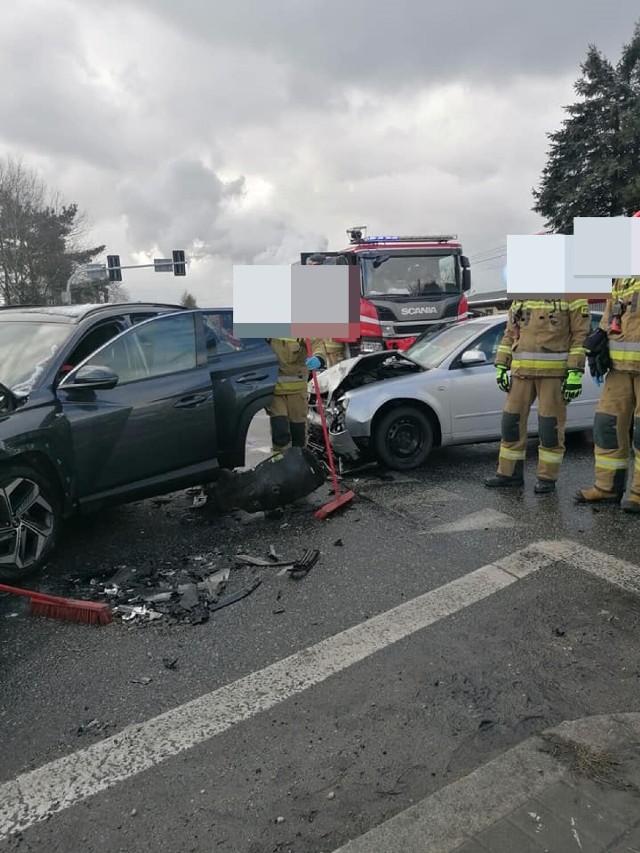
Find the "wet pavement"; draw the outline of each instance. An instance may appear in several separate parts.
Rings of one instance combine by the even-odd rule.
[[[67,595],[95,594],[115,576],[186,580],[228,571],[228,593],[261,581],[249,595],[195,623],[168,615],[150,622],[119,618],[106,627],[89,627],[29,617],[21,600],[0,600],[0,741],[3,745],[0,797],[21,807],[0,809],[0,850],[201,851],[331,853],[563,721],[640,710],[639,594],[615,584],[615,558],[640,564],[638,520],[613,507],[575,507],[572,492],[592,482],[592,451],[589,444],[571,437],[557,495],[535,496],[532,442],[525,490],[501,494],[485,489],[481,479],[495,469],[497,445],[478,445],[437,452],[423,470],[385,479],[373,468],[347,480],[358,496],[344,512],[321,523],[312,511],[331,497],[328,485],[278,520],[238,513],[220,518],[185,493],[139,503],[69,524],[38,587]],[[579,559],[541,559],[535,543],[566,540],[599,553],[610,574],[582,570]],[[238,554],[296,559],[307,549],[318,549],[321,557],[304,578],[296,581],[280,567],[239,564]],[[249,465],[268,456],[267,423],[261,419],[250,435]],[[46,795],[47,765],[52,762],[66,799],[61,806]]]

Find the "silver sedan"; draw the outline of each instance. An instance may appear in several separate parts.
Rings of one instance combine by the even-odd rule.
[[[497,386],[493,359],[505,329],[506,313],[470,320],[423,336],[404,352],[386,352],[360,356],[343,362],[319,374],[318,379],[327,417],[332,448],[338,457],[348,462],[376,460],[391,469],[406,470],[423,466],[433,448],[499,440],[505,395]],[[566,432],[591,430],[600,389],[586,367],[582,396],[568,405]],[[322,447],[322,431],[316,404],[313,382],[309,382],[309,431],[311,446]],[[534,403],[528,425],[529,435],[536,436],[538,428],[538,410]],[[592,327],[598,326],[600,314],[592,314]]]

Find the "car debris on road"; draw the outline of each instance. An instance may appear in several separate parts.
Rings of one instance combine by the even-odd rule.
[[[161,620],[172,624],[177,622],[194,625],[206,623],[212,614],[251,595],[262,584],[262,578],[255,570],[267,568],[281,569],[277,576],[286,575],[295,580],[303,579],[320,558],[320,550],[308,549],[299,557],[284,560],[270,545],[268,558],[238,553],[232,557],[234,567],[216,568],[215,564],[220,558],[222,552],[188,558],[185,566],[178,570],[172,568],[147,572],[121,566],[114,578],[101,583],[94,580],[90,582],[93,598],[106,598],[124,624],[141,626]],[[246,577],[246,569],[253,569],[252,577]],[[231,582],[234,588],[227,589]]]

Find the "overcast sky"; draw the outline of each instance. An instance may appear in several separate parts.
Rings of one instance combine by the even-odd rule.
[[[546,133],[558,127],[589,43],[596,43],[614,63],[640,15],[638,1],[542,0],[530,4],[508,0],[459,0],[454,4],[396,0],[392,3],[332,0],[14,0],[4,3],[0,33],[0,154],[19,156],[91,217],[94,239],[126,263],[143,263],[183,248],[191,262],[186,279],[146,270],[126,272],[124,283],[134,299],[177,300],[186,286],[202,305],[231,304],[232,263],[292,263],[304,251],[345,246],[347,226],[366,224],[370,233],[457,233],[471,257],[506,244],[506,234],[535,233],[542,224],[529,208],[548,151]],[[501,288],[503,258],[475,265],[474,289]]]

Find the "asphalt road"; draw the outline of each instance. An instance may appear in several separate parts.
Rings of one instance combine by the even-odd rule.
[[[640,607],[640,580],[620,585],[618,565],[611,557],[638,563],[639,520],[613,508],[592,509],[573,506],[571,493],[592,481],[591,446],[571,439],[557,496],[534,496],[534,461],[527,463],[528,486],[521,492],[502,494],[484,489],[481,478],[495,469],[497,445],[474,446],[441,452],[422,471],[381,481],[373,470],[349,481],[358,498],[340,515],[319,523],[311,510],[329,498],[329,489],[320,489],[305,507],[288,510],[280,521],[240,514],[220,519],[182,493],[161,501],[147,501],[69,525],[39,587],[75,595],[95,588],[90,579],[184,570],[185,566],[231,567],[229,586],[238,590],[259,576],[262,582],[251,594],[198,624],[163,619],[147,624],[116,622],[96,628],[29,617],[21,601],[0,601],[0,743],[0,850],[55,851],[229,851],[233,853],[329,853],[550,725],[593,714],[639,710],[640,664],[637,648]],[[266,558],[271,545],[286,558],[317,547],[322,557],[305,578],[297,581],[271,567],[233,568],[238,552]],[[258,422],[249,442],[252,464],[268,452],[265,421]],[[549,544],[567,540],[576,544],[574,558],[557,557]]]

